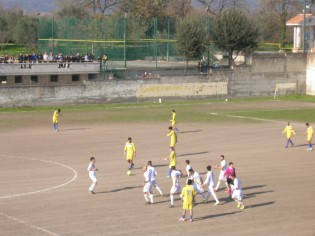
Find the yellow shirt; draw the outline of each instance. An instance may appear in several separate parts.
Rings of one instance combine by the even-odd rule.
[[[59,112],[57,111],[55,111],[52,118],[53,123],[58,123]]]
[[[172,151],[170,154],[170,162],[169,167],[176,166],[176,155],[175,151]]]
[[[127,160],[129,159],[133,159],[135,154],[136,150],[134,143],[130,142],[132,143],[126,142],[124,149],[125,152],[126,150],[126,156]]]
[[[173,131],[175,130],[172,130],[166,135],[171,137],[170,143],[170,147],[174,147],[177,142],[177,136],[175,132]]]
[[[182,189],[181,196],[182,194],[183,204],[183,208],[186,209],[192,209],[193,204],[193,200],[195,193],[195,191],[192,185],[187,185]]]
[[[172,116],[171,123],[172,121],[172,125],[173,127],[176,123],[176,113],[173,113]]]
[[[307,140],[310,141],[312,140],[313,134],[313,130],[312,126],[309,126],[307,129]]]
[[[291,138],[292,134],[296,135],[295,134],[295,132],[292,126],[291,125],[287,125],[289,126],[286,126],[283,132],[283,135],[285,132],[288,139]]]

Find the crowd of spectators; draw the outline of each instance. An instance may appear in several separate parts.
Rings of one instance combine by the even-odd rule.
[[[0,63],[46,63],[59,62],[57,63],[66,62],[90,62],[94,61],[94,56],[90,53],[85,54],[87,55],[82,55],[79,53],[71,55],[64,55],[61,53],[54,55],[52,51],[49,53],[45,52],[43,55],[42,53],[24,54],[20,53],[16,59],[14,56],[10,56],[6,55],[4,57],[0,57]],[[99,62],[100,61],[100,57],[98,57]]]

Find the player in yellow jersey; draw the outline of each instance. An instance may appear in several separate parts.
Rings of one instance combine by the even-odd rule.
[[[307,136],[308,147],[307,149],[308,151],[312,151],[312,142],[313,134],[313,130],[312,126],[308,123],[306,123],[307,129],[306,133],[305,133]]]
[[[193,181],[194,180],[188,179],[187,181],[187,185],[182,189],[181,196],[183,204],[183,206],[182,217],[178,220],[181,221],[185,221],[186,214],[186,210],[187,212],[189,209],[190,215],[190,220],[188,221],[192,222],[193,220],[193,203],[194,201],[195,191],[192,185]]]
[[[294,144],[291,139],[292,134],[295,135],[295,132],[292,126],[292,124],[291,126],[289,121],[288,123],[284,130],[283,129],[283,134],[285,134],[286,132],[287,142],[285,148],[288,148],[289,143],[291,143],[291,146],[294,146]]]
[[[176,114],[175,110],[172,110],[172,117],[170,121],[171,121],[171,125],[174,131],[178,133],[181,131],[176,127]]]
[[[176,157],[175,149],[174,147],[170,147],[170,156],[167,158],[166,156],[165,160],[168,160],[169,158],[169,169],[167,177],[170,177],[171,175],[172,170],[171,168],[172,166],[176,167],[177,162]]]
[[[136,148],[133,142],[132,143],[132,139],[133,138],[129,137],[125,145],[124,150],[124,155],[125,155],[127,160],[130,165],[129,170],[133,170],[132,169],[134,165],[133,159],[136,157]]]
[[[170,147],[175,147],[175,146],[177,142],[177,135],[174,131],[172,126],[171,125],[168,129],[167,137],[168,136],[170,136]]]
[[[52,119],[53,124],[54,128],[55,131],[59,131],[59,127],[58,123],[59,119],[59,116],[61,116],[61,110],[59,109],[55,111],[54,112]]]

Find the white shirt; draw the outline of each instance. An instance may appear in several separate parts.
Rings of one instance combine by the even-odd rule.
[[[201,181],[199,173],[195,171],[190,177],[190,180],[191,178],[194,182],[196,184],[200,185],[201,183]]]
[[[189,174],[189,169],[192,169],[191,165],[186,165],[186,170],[188,176]]]
[[[94,164],[92,161],[88,166],[87,171],[89,172],[89,176],[91,176],[96,177],[96,173]]]
[[[181,172],[177,170],[173,170],[171,174],[172,182],[173,180],[173,185],[178,184],[179,184],[179,179],[181,175]]]
[[[145,182],[149,182],[150,180],[150,178],[148,170],[144,172],[144,176]]]
[[[233,182],[235,184],[231,185],[231,187],[232,189],[237,190],[242,190],[241,181],[237,178],[235,178]]]
[[[214,183],[214,177],[212,172],[210,171],[208,171],[206,177],[204,184],[209,184],[209,186],[212,185],[213,187]]]
[[[149,177],[151,182],[154,181],[155,181],[155,177],[157,174],[157,173],[154,167],[150,166],[148,166],[147,169]]]
[[[222,160],[220,164],[221,168],[222,168],[221,171],[221,172],[225,172],[226,168],[227,168],[227,164],[225,160]]]

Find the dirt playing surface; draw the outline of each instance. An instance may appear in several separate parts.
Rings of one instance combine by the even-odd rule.
[[[196,197],[196,204],[194,208],[194,222],[178,222],[181,212],[181,201],[176,197],[175,208],[169,209],[169,197],[160,197],[155,189],[154,205],[144,205],[145,201],[142,194],[143,174],[141,167],[151,160],[157,169],[158,175],[157,182],[164,193],[168,194],[171,187],[171,180],[166,177],[169,163],[163,159],[169,155],[169,137],[166,137],[167,118],[165,124],[69,124],[65,120],[60,123],[60,132],[54,132],[50,123],[50,115],[44,123],[41,116],[32,117],[32,124],[22,126],[30,116],[28,113],[1,113],[0,118],[17,123],[16,127],[1,133],[0,146],[0,235],[10,236],[25,235],[187,235],[192,233],[210,235],[282,235],[315,236],[315,206],[313,198],[315,194],[314,181],[315,152],[306,151],[305,124],[293,123],[297,135],[292,138],[296,146],[285,149],[285,136],[281,134],[286,122],[275,122],[212,124],[198,124],[194,123],[178,124],[181,131],[176,148],[179,169],[185,169],[185,160],[189,159],[194,169],[204,177],[206,173],[206,166],[220,163],[219,154],[225,154],[227,162],[234,161],[237,175],[241,179],[243,187],[245,210],[238,210],[235,202],[227,196],[223,182],[217,194],[222,204],[215,207],[212,196],[207,204],[203,203],[200,195]],[[123,154],[124,143],[129,136],[133,137],[137,150],[136,164],[133,176],[126,176],[128,166]],[[91,183],[86,170],[91,156],[96,158],[96,166],[99,170],[96,194],[92,195],[88,194],[88,188]],[[274,103],[262,107],[274,109],[278,105]],[[209,105],[209,110],[215,112],[216,105]],[[217,182],[219,171],[214,169],[215,180]],[[291,108],[302,106],[292,103]],[[186,179],[181,179],[183,187]]]

